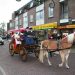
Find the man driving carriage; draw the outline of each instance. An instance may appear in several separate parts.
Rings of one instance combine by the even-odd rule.
[[[25,31],[24,33],[23,31],[22,42],[24,44],[31,45],[38,44],[38,40],[35,35],[35,32],[31,30],[33,29],[27,27]]]

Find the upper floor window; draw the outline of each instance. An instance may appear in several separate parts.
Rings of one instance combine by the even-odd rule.
[[[18,26],[18,17],[16,17],[15,20],[15,26]]]
[[[30,3],[30,8],[33,7],[33,2]]]
[[[44,24],[44,4],[37,6],[36,9],[36,25]]]
[[[28,27],[28,13],[27,12],[23,14],[23,26],[24,28]]]
[[[13,26],[11,22],[10,24],[10,28],[14,27]]]
[[[49,17],[53,17],[54,15],[54,8],[49,6],[48,11],[48,13]]]
[[[65,2],[61,2],[60,4],[60,8],[61,12],[60,13],[61,19],[67,19],[68,17],[68,2],[66,0]]]
[[[41,10],[37,12],[36,15],[36,20],[39,20],[44,18],[44,10]]]
[[[22,25],[22,19],[23,18],[19,17],[19,25]]]
[[[62,2],[66,0],[64,0],[59,0],[59,2]]]
[[[33,19],[33,15],[30,15],[30,22],[33,22],[34,18]]]

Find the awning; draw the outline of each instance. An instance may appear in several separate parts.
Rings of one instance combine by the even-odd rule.
[[[53,28],[57,28],[57,22],[53,22],[53,23],[44,24],[42,25],[32,26],[32,29],[35,30],[48,29]]]
[[[63,26],[58,26],[58,29],[67,29],[71,28],[71,29],[75,28],[75,24],[71,25],[67,25]]]

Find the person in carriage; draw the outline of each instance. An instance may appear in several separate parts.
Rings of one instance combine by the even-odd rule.
[[[21,44],[21,41],[20,32],[18,32],[14,34],[15,43],[18,48]]]
[[[15,50],[17,46],[18,48],[21,44],[20,32],[12,32],[11,35],[11,40],[9,44],[9,45],[12,44],[13,44]]]
[[[33,35],[35,35],[33,31],[32,32],[32,28],[27,27],[24,33],[23,34],[22,39],[22,43],[25,44],[29,45],[33,45],[37,43],[37,38]]]

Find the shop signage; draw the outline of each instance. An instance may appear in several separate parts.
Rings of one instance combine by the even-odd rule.
[[[67,25],[66,28],[75,28],[75,25]]]
[[[58,29],[62,29],[69,28],[75,28],[75,25],[67,25],[65,26],[58,26]]]
[[[32,26],[32,29],[35,30],[47,29],[52,28],[57,28],[57,22],[53,22],[55,23],[51,23],[40,25],[36,26]]]
[[[65,26],[58,26],[58,29],[65,29],[67,27]]]

